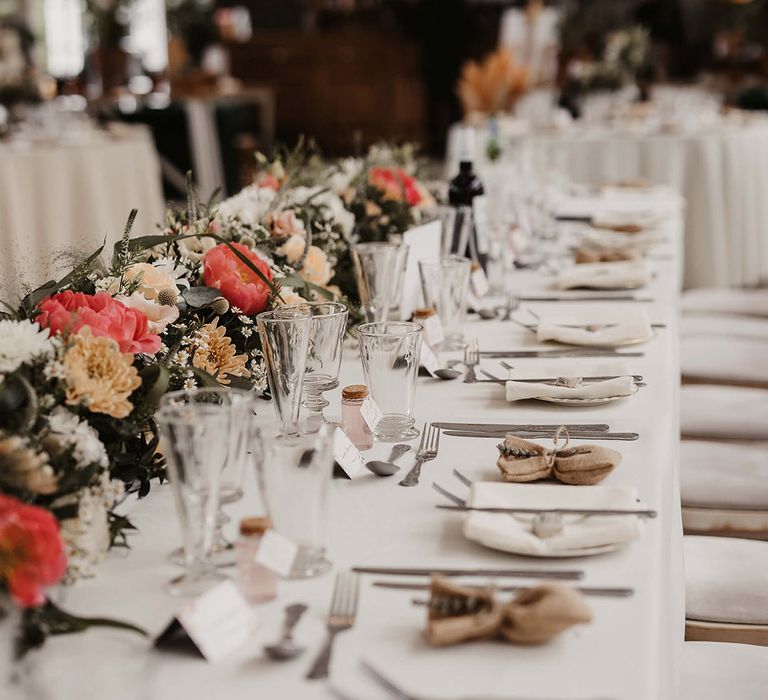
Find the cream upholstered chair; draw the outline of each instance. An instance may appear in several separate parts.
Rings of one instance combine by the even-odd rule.
[[[692,641],[716,641],[768,646],[768,543],[756,540],[688,535],[684,539],[686,590],[686,639]]]
[[[717,384],[732,386],[742,386],[768,389],[768,338],[752,337],[740,337],[725,335],[715,336],[696,335],[682,338],[680,348],[682,383]],[[764,323],[768,326],[768,320]]]
[[[768,318],[768,289],[739,289],[717,288],[702,288],[690,290],[683,294],[681,307],[684,314],[693,313],[710,313],[733,314]]]
[[[691,384],[683,386],[680,393],[680,412],[681,434],[684,439],[749,442],[750,441],[768,441],[768,391],[762,389],[741,387]]]
[[[697,642],[686,642],[683,649],[682,678],[680,700],[757,700],[768,697],[768,649],[743,644]]]
[[[754,339],[759,338],[768,339],[768,319],[755,316],[745,316],[734,314],[707,312],[705,313],[691,313],[683,315],[680,320],[680,335],[682,339],[697,337],[719,337],[723,336],[736,339]]]
[[[681,496],[684,531],[688,534],[705,534],[721,536],[768,539],[768,444],[746,444],[699,441],[683,441],[681,445]]]

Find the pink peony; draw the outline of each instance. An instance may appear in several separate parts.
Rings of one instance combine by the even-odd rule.
[[[126,305],[103,292],[91,295],[66,291],[54,295],[43,301],[39,306],[40,313],[36,320],[41,327],[50,329],[52,335],[63,333],[75,333],[85,326],[90,328],[94,336],[111,338],[117,342],[122,353],[137,353],[154,354],[159,350],[161,343],[160,337],[149,332],[147,315]]]
[[[15,602],[25,608],[42,604],[45,600],[43,591],[45,587],[54,584],[62,578],[66,570],[67,563],[58,529],[58,525],[52,514],[43,508],[27,505],[15,499],[0,494],[0,580],[5,582]]]
[[[418,206],[422,200],[422,194],[416,181],[401,169],[393,169],[381,167],[375,167],[370,170],[368,179],[369,183],[381,191],[385,199],[404,200],[412,207]]]
[[[288,238],[295,235],[298,236],[306,237],[306,232],[304,222],[298,217],[297,217],[293,209],[290,209],[271,213],[268,218],[271,222],[273,235],[279,238]]]
[[[234,252],[225,244],[220,244],[210,250],[206,255],[204,261],[204,278],[207,286],[219,289],[223,297],[233,306],[237,307],[245,314],[252,315],[264,311],[267,307],[271,291],[269,286],[258,275],[236,256]],[[271,281],[272,273],[268,263],[244,245],[235,243],[231,245],[241,253]]]

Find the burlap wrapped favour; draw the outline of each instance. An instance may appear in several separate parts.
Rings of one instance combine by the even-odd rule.
[[[435,576],[432,580],[426,636],[429,642],[436,646],[448,646],[472,640],[499,638],[505,641],[521,644],[541,644],[547,642],[576,624],[585,624],[591,622],[592,614],[580,592],[560,584],[544,584],[523,590],[507,603],[496,601],[492,587],[478,588],[458,585],[443,577]]]

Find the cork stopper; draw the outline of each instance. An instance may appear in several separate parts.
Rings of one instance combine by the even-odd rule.
[[[435,310],[430,307],[428,308],[421,308],[415,309],[412,313],[412,320],[426,319],[431,317],[435,315]]]
[[[256,536],[263,535],[271,526],[270,518],[262,517],[251,517],[247,518],[243,518],[240,522],[240,534],[244,536]]]
[[[471,266],[471,272],[475,272],[481,268],[481,265],[476,261],[472,261]]]
[[[366,385],[357,384],[355,385],[350,385],[342,389],[342,398],[346,400],[365,399],[368,395],[368,389]]]

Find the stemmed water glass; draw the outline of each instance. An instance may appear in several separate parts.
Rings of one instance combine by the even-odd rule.
[[[230,488],[230,499],[237,500],[239,487],[229,487],[227,469],[241,473],[245,458],[252,413],[251,398],[244,392],[221,389],[199,389],[168,393],[161,401],[157,416],[162,438],[163,451],[167,458],[168,468],[183,536],[183,556],[186,572],[168,583],[169,592],[175,595],[197,595],[224,578],[215,568],[212,555],[220,514],[221,490]]]
[[[313,314],[306,308],[281,307],[274,310],[261,313],[256,318],[269,385],[276,413],[285,433],[294,434],[298,433],[302,390],[309,346],[311,322]]]
[[[315,428],[325,420],[323,412],[329,403],[322,394],[339,386],[338,378],[343,348],[343,340],[347,325],[348,311],[346,305],[337,302],[321,301],[294,304],[281,307],[280,311],[290,312],[294,309],[311,314],[309,341],[303,385],[304,400],[301,405],[308,410],[307,421],[309,428]]]
[[[357,244],[351,247],[351,253],[357,286],[366,320],[370,322],[385,320],[396,297],[396,285],[399,271],[402,267],[405,248],[396,242],[371,242]]]
[[[445,335],[445,340],[439,349],[460,349],[464,347],[463,327],[466,313],[471,267],[471,260],[450,254],[439,260],[429,260],[419,261],[419,269],[424,299],[427,306],[434,308],[442,323]]]

